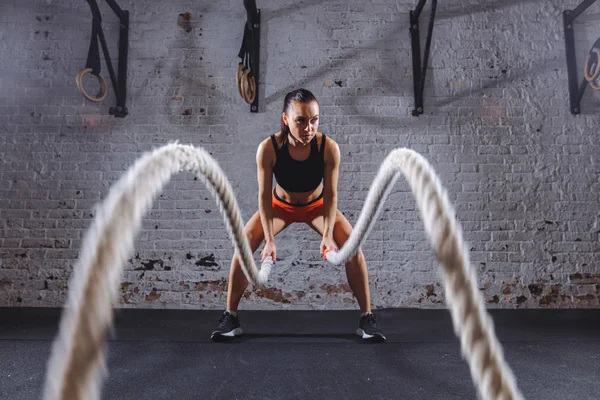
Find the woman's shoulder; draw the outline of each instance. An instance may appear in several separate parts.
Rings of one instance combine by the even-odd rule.
[[[322,140],[326,140],[324,148],[324,156],[326,162],[336,162],[340,157],[340,152],[338,144],[332,137],[321,133],[321,138],[318,142],[319,148],[321,148]]]
[[[274,158],[276,153],[274,145],[278,145],[277,135],[280,136],[280,132],[278,132],[265,138],[259,143],[257,151],[257,155],[261,158],[267,158],[269,159]],[[273,138],[275,138],[275,143],[273,143]]]
[[[281,131],[278,131],[274,133],[269,136],[270,139],[270,137],[274,137],[278,139],[279,139],[283,136],[282,135]]]
[[[319,142],[320,142],[325,138],[328,143],[336,143],[334,139],[330,136],[320,131],[319,130],[317,137]]]
[[[278,149],[281,147],[283,139],[281,131],[277,131],[268,137],[264,139],[263,143],[273,146],[273,144],[277,144]]]
[[[338,146],[337,142],[330,136],[325,134],[326,133],[318,132],[317,138],[317,142],[319,146],[319,149],[324,139],[326,141],[325,146],[326,149],[328,147],[333,148],[337,148]]]
[[[281,140],[281,132],[279,131],[277,132],[272,134],[267,137],[264,138],[259,145],[260,146],[267,145],[273,142],[273,139],[275,139],[275,141],[279,143]]]

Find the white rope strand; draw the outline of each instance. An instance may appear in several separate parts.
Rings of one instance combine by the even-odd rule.
[[[219,207],[244,273],[252,283],[266,283],[274,261],[269,257],[263,263],[259,272],[255,264],[235,196],[227,179],[215,160],[202,149],[174,143],[164,146],[141,157],[110,190],[106,200],[98,207],[96,216],[86,236],[71,279],[68,300],[61,318],[59,332],[52,349],[44,392],[44,400],[95,400],[99,398],[101,382],[105,374],[104,347],[113,316],[112,312],[124,264],[133,249],[134,239],[141,225],[141,218],[151,205],[153,200],[173,174],[183,170],[194,171],[211,191]],[[469,256],[462,239],[462,230],[454,218],[454,212],[437,177],[425,159],[410,149],[396,149],[390,153],[382,165],[368,196],[353,233],[340,251],[327,253],[328,261],[338,264],[344,262],[354,254],[367,237],[381,210],[383,203],[401,172],[405,175],[415,196],[429,236],[442,268],[448,305],[451,310],[455,332],[459,337],[474,381],[484,399],[521,399],[510,369],[504,360],[501,346],[495,336],[492,321],[486,312],[482,296],[477,289],[475,271],[469,267]]]
[[[265,283],[273,261],[267,259],[259,272],[254,262],[237,203],[230,185],[221,169],[211,156],[202,149],[176,144],[170,144],[142,156],[111,189],[106,200],[97,209],[96,216],[86,236],[70,282],[69,297],[61,318],[58,336],[53,345],[44,393],[44,399],[93,400],[99,398],[100,385],[105,373],[104,348],[108,330],[112,324],[113,309],[124,264],[133,249],[134,238],[140,228],[142,215],[149,209],[154,198],[173,174],[183,170],[193,171],[205,182],[212,192],[225,218],[227,228],[244,272],[252,283]]]
[[[385,159],[372,185],[354,230],[344,246],[338,252],[332,251],[326,254],[327,260],[335,264],[342,264],[355,254],[366,237],[362,233],[368,233],[374,224],[378,213],[392,186],[400,173],[404,174],[416,199],[425,228],[442,269],[447,302],[451,312],[455,333],[460,338],[463,353],[469,364],[472,378],[483,399],[521,399],[522,395],[518,390],[515,379],[510,368],[504,359],[502,348],[495,335],[492,321],[485,309],[483,297],[478,289],[475,271],[470,265],[469,253],[463,241],[461,228],[454,217],[455,213],[441,184],[439,179],[425,158],[411,149],[395,149]]]

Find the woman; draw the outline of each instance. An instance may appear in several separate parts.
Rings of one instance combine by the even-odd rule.
[[[245,230],[253,253],[265,241],[261,256],[262,261],[269,255],[276,261],[276,247],[274,237],[291,223],[303,222],[323,236],[320,246],[321,255],[342,246],[351,234],[352,228],[349,222],[337,208],[337,190],[340,155],[338,144],[317,130],[319,121],[319,105],[313,94],[306,89],[298,89],[287,94],[284,101],[280,131],[260,143],[256,157],[258,175],[259,209],[246,224]],[[347,279],[362,311],[357,332],[362,338],[384,341],[385,337],[378,326],[375,316],[371,311],[368,276],[364,254],[360,251],[346,263]],[[237,314],[237,307],[248,284],[248,280],[241,269],[238,257],[234,255],[231,265],[227,299],[227,309],[222,315],[217,328],[210,337],[214,340],[221,340],[241,335],[242,331]],[[273,189],[273,173],[277,183]]]

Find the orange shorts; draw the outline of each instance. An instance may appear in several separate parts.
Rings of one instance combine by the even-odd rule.
[[[287,223],[296,222],[303,222],[307,223],[310,222],[323,213],[323,208],[324,200],[322,194],[316,199],[307,204],[295,205],[290,204],[279,198],[273,189],[272,202],[272,207],[274,211],[276,210],[281,214],[283,214],[283,218]]]

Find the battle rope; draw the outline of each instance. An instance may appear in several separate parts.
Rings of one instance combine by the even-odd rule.
[[[249,280],[254,283],[266,283],[273,261],[267,258],[259,271],[254,261],[236,200],[228,180],[215,160],[204,149],[174,143],[144,154],[111,188],[105,201],[98,206],[95,218],[85,237],[70,283],[68,299],[62,314],[58,335],[54,342],[48,366],[44,395],[45,400],[93,400],[99,398],[101,384],[106,372],[104,346],[113,318],[113,313],[123,266],[133,249],[134,239],[141,225],[141,218],[151,205],[152,201],[172,175],[180,171],[193,171],[210,189],[225,219],[226,226],[242,268]],[[327,259],[335,264],[343,262],[354,254],[368,233],[381,209],[383,200],[388,194],[400,171],[405,174],[419,204],[426,228],[443,269],[448,303],[451,307],[455,332],[460,335],[462,348],[470,367],[473,379],[484,399],[517,399],[521,397],[510,369],[504,361],[501,347],[495,336],[492,322],[484,309],[483,299],[477,288],[475,272],[469,268],[468,253],[463,244],[461,230],[454,218],[451,207],[436,175],[423,157],[409,149],[396,149],[387,156],[369,193],[355,229],[345,245],[337,252],[328,253]]]
[[[425,228],[442,269],[447,303],[451,311],[455,333],[460,338],[462,350],[469,364],[472,378],[478,388],[483,399],[522,399],[512,372],[504,359],[502,348],[495,335],[492,320],[486,311],[483,297],[478,289],[476,273],[470,265],[469,253],[462,239],[462,229],[454,217],[455,213],[435,172],[426,159],[411,149],[395,149],[384,160],[371,187],[360,215],[352,233],[343,247],[338,252],[332,251],[325,255],[328,261],[335,264],[343,263],[353,256],[366,238],[374,224],[386,198],[401,172],[406,178],[419,207]]]
[[[265,282],[272,262],[268,259],[259,273],[255,265],[252,253],[244,231],[244,226],[232,188],[220,167],[206,151],[192,146],[169,144],[142,156],[120,179],[110,190],[107,199],[96,209],[96,217],[87,233],[71,279],[68,300],[62,315],[58,336],[52,348],[45,390],[45,399],[80,400],[99,399],[100,384],[105,371],[104,356],[104,344],[109,329],[112,324],[112,310],[117,298],[117,291],[123,267],[133,248],[134,236],[138,232],[143,214],[148,210],[154,198],[173,174],[183,170],[194,171],[211,191],[224,215],[227,229],[240,260],[243,271],[253,283]]]

